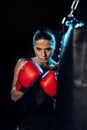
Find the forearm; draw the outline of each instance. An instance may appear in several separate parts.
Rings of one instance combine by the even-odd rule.
[[[23,97],[24,93],[20,91],[18,91],[14,88],[12,88],[11,93],[11,99],[16,102],[17,101],[21,98]]]

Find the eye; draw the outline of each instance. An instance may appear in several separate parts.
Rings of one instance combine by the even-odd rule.
[[[53,49],[49,47],[50,48],[46,48],[47,51],[51,51]]]
[[[37,47],[35,48],[39,51],[42,49]]]

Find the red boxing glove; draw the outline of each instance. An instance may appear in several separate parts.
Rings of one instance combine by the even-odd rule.
[[[25,92],[23,91],[27,91],[25,90],[27,89],[40,77],[43,72],[39,65],[35,62],[33,60],[29,60],[29,62],[28,60],[20,70],[18,76],[18,78],[15,86],[17,91],[18,90]]]
[[[44,75],[43,74],[41,81],[40,79],[40,84],[43,89],[47,95],[48,94],[50,96],[56,96],[57,82],[57,77],[56,73],[52,70],[47,71]]]

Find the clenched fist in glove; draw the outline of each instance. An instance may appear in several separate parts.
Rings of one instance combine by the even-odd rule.
[[[48,94],[50,96],[56,96],[57,82],[57,77],[56,73],[52,70],[50,70],[46,72],[42,77],[40,81],[40,86],[42,87],[46,94]]]
[[[25,89],[27,89],[31,86],[32,86],[33,83],[41,76],[43,72],[39,65],[35,62],[32,60],[30,60],[26,62],[20,70],[19,72],[17,81],[15,87],[17,88],[15,89],[19,91],[23,91],[23,92],[27,90]]]

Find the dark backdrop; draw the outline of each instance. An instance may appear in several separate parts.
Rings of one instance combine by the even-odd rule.
[[[34,56],[34,55],[32,47],[32,39],[34,32],[37,29],[42,26],[49,27],[53,30],[56,36],[57,40],[57,47],[58,47],[60,43],[60,39],[59,35],[62,28],[62,26],[61,22],[64,16],[65,16],[70,12],[70,8],[73,1],[74,0],[52,0],[54,1],[46,0],[30,0],[28,1],[11,1],[13,2],[8,1],[4,1],[0,3],[0,51],[0,99],[0,111],[1,109],[0,116],[2,113],[1,119],[2,123],[2,127],[0,130],[6,130],[6,128],[10,130],[10,129],[13,130],[13,121],[11,124],[7,122],[9,122],[13,120],[12,110],[14,105],[10,98],[10,92],[13,75],[13,71],[16,61],[21,57],[30,57]],[[79,4],[77,9],[75,13],[75,17],[79,19],[85,20],[87,19],[86,10],[86,0],[82,0]],[[55,60],[57,60],[58,50],[58,48],[57,48],[54,57]],[[10,116],[11,118],[8,117]]]

